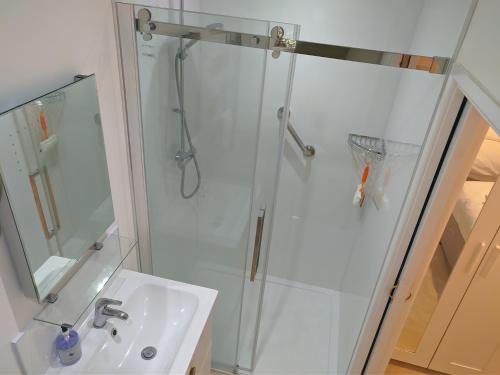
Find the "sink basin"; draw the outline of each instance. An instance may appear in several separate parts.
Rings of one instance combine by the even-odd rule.
[[[124,321],[111,317],[103,328],[93,328],[93,309],[88,315],[78,331],[81,337],[83,355],[79,362],[71,366],[54,365],[49,369],[48,374],[114,373],[133,374],[157,373],[168,374],[186,374],[191,358],[212,308],[217,294],[215,290],[208,289],[126,270],[122,270],[118,276],[102,296],[123,301],[123,305],[116,308],[129,313],[129,319]],[[145,347],[153,347],[157,350],[154,358],[147,360],[142,358],[141,353]]]

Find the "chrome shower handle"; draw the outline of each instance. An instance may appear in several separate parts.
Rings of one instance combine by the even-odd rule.
[[[311,157],[315,155],[315,148],[311,145],[305,145],[304,143],[290,122],[288,122],[287,125],[287,129],[301,150],[302,152],[304,157]],[[284,108],[282,107],[281,106],[278,110],[277,115],[278,119],[282,120]]]
[[[258,215],[256,229],[254,245],[254,249],[253,253],[251,270],[250,277],[250,281],[253,282],[255,281],[255,276],[256,276],[259,264],[261,247],[265,216],[266,208],[261,208]]]

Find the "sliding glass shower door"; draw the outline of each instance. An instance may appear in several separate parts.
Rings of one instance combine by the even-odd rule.
[[[325,24],[315,27],[324,44],[298,41],[298,26],[192,12],[129,6],[135,40],[133,48],[140,93],[140,146],[143,162],[135,182],[145,181],[145,218],[139,232],[141,251],[144,271],[160,276],[217,289],[220,293],[214,310],[213,367],[224,370],[251,369],[256,374],[283,373],[346,374],[361,337],[363,327],[383,273],[384,264],[399,234],[397,230],[431,122],[471,1],[449,2],[407,1],[363,2],[363,6],[349,0],[332,2],[329,15],[303,16],[310,21],[327,18],[332,34],[325,33]],[[296,1],[283,11],[304,14],[312,10]],[[199,2],[200,10],[217,12],[217,3]],[[239,7],[253,9],[252,2],[240,2]],[[444,23],[435,14],[449,15]],[[290,84],[295,73],[293,94]]]
[[[136,36],[138,76],[140,89],[141,114],[152,273],[159,276],[216,289],[219,293],[213,313],[213,367],[233,371],[237,364],[243,368],[250,368],[254,351],[263,266],[266,258],[267,242],[272,215],[282,130],[277,114],[277,108],[286,105],[291,56],[273,60],[270,50],[246,49],[237,46],[138,32]],[[267,35],[274,25],[268,22],[136,6],[134,11],[136,19],[149,19],[178,31],[178,36],[183,36],[182,24],[210,31],[228,30]],[[296,29],[291,25],[280,25],[291,38]]]

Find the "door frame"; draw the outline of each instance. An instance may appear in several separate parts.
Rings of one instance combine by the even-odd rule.
[[[428,266],[434,253],[434,249],[427,246],[429,239],[424,237],[423,233],[435,232],[434,227],[442,215],[439,204],[439,200],[446,195],[450,188],[450,184],[440,183],[439,178],[434,190],[428,200],[427,209],[423,214],[421,227],[417,230],[413,243],[406,254],[399,254],[400,260],[397,272],[400,276],[393,279],[398,281],[398,286],[394,291],[389,302],[384,307],[384,316],[378,323],[375,329],[377,333],[370,350],[370,354],[366,361],[364,373],[369,374],[383,374],[392,354],[411,309],[415,287],[421,284]],[[467,99],[490,125],[500,132],[500,108],[493,99],[488,96],[463,66],[456,64],[453,69],[432,127],[434,134],[429,134],[431,142],[427,143],[423,153],[428,157],[419,164],[424,166],[418,175],[421,182],[416,194],[408,199],[413,202],[412,207],[416,209],[419,202],[424,205],[442,155],[458,114],[462,100]],[[442,172],[453,161],[450,157],[443,161]],[[456,143],[448,149],[448,155],[452,154]],[[353,373],[361,373],[362,371],[357,372],[353,369]],[[412,216],[418,216],[419,211]],[[410,232],[408,227],[404,232]],[[370,327],[375,328],[375,322]],[[411,229],[416,227],[417,221]]]
[[[113,1],[113,8],[114,24],[117,47],[123,107],[125,113],[126,131],[130,162],[130,183],[132,190],[132,205],[135,216],[136,236],[138,241],[139,257],[139,270],[144,273],[153,274],[152,257],[150,248],[149,227],[148,207],[144,158],[143,129],[142,124],[137,52],[135,24],[134,4],[127,4]]]
[[[451,318],[461,299],[498,228],[495,221],[490,219],[495,216],[495,208],[500,202],[500,184],[495,183],[483,208],[469,236],[465,239],[465,243],[449,277],[444,290],[417,347],[412,351],[395,348],[392,358],[426,368],[428,367]],[[415,246],[427,249],[430,263],[433,259],[436,249],[455,206],[455,202],[470,171],[470,166],[478,152],[488,128],[487,124],[480,124],[481,120],[480,114],[468,100],[456,120],[456,128],[449,148],[438,178],[429,207],[424,217]],[[425,270],[419,276],[419,280],[413,282],[411,296],[407,297],[412,306],[420,289],[421,283],[428,271],[428,263]]]

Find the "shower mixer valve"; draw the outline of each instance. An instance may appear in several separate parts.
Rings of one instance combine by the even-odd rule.
[[[195,152],[194,148],[192,151],[178,151],[175,155],[175,160],[176,160],[179,167],[179,168],[183,168],[194,156]]]

